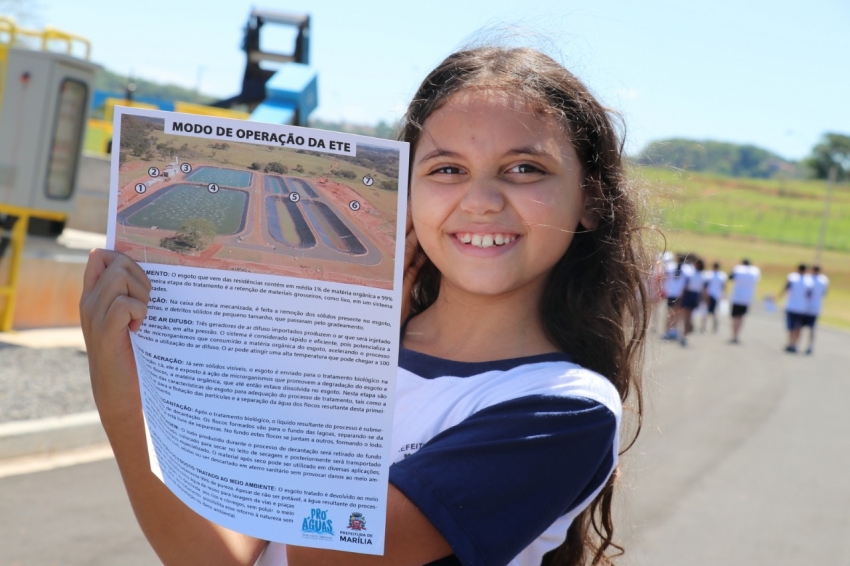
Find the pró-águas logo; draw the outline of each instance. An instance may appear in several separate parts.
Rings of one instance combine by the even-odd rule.
[[[327,518],[327,511],[317,508],[313,508],[309,517],[304,517],[302,524],[302,533],[312,533],[322,535],[328,535],[333,536],[334,534],[332,521]]]

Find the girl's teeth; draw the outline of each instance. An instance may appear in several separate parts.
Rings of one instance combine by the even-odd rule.
[[[457,236],[460,241],[465,244],[470,244],[477,247],[484,248],[508,244],[515,240],[516,236],[504,234],[483,234],[485,235],[466,233],[464,233]]]

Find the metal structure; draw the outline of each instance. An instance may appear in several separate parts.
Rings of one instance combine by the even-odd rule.
[[[242,48],[246,55],[246,63],[241,92],[235,96],[217,102],[212,105],[223,108],[243,106],[252,111],[251,120],[270,123],[306,125],[308,116],[318,105],[317,73],[309,66],[310,18],[309,14],[295,14],[255,9],[250,14],[245,30]],[[295,28],[294,46],[290,53],[263,51],[261,39],[263,27],[271,24]],[[277,70],[264,68],[264,64],[280,66]]]
[[[31,218],[63,222],[73,207],[78,169],[90,99],[96,71],[100,68],[89,62],[90,46],[87,39],[52,28],[32,30],[18,27],[11,18],[0,16],[0,253],[12,248],[5,283],[0,282],[0,331],[11,330],[19,270],[28,226]],[[84,48],[84,56],[74,56],[74,49]],[[55,51],[57,43],[63,52]]]

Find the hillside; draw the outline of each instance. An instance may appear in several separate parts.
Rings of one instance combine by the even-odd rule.
[[[734,177],[760,178],[789,177],[804,177],[805,171],[799,164],[787,160],[765,149],[752,145],[745,145],[707,140],[701,141],[675,138],[650,142],[635,159],[637,164],[647,166],[664,166],[689,171],[701,172]]]

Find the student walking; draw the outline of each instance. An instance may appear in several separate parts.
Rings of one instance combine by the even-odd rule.
[[[686,281],[684,270],[687,270],[686,266],[686,258],[685,254],[678,254],[675,260],[667,262],[665,269],[665,274],[663,288],[667,304],[667,322],[664,335],[661,338],[665,340],[676,340],[680,337],[678,328],[680,319],[681,303],[681,298],[684,293]]]
[[[797,271],[787,274],[785,287],[780,292],[778,298],[780,299],[787,293],[788,297],[785,305],[786,327],[788,334],[788,341],[784,351],[791,353],[796,353],[801,330],[808,317],[809,303],[812,293],[812,279],[806,272],[806,264],[800,264]]]
[[[137,377],[128,332],[137,330],[144,320],[151,286],[143,270],[126,256],[106,250],[93,251],[87,268],[81,310],[96,402],[138,521],[162,561],[167,564],[334,565],[427,564],[574,566],[599,562],[613,543],[612,495],[621,443],[619,434],[623,399],[636,394],[640,413],[640,376],[647,321],[647,257],[640,241],[637,200],[625,174],[620,141],[608,112],[581,82],[554,60],[532,49],[482,48],[454,53],[429,74],[418,90],[403,120],[401,138],[411,143],[410,206],[404,313],[393,436],[398,452],[389,472],[386,544],[382,557],[271,543],[225,529],[204,519],[178,500],[149,470]]]
[[[812,287],[806,315],[803,321],[803,328],[809,327],[808,346],[805,353],[811,355],[813,351],[816,321],[822,310],[823,299],[827,294],[829,286],[829,281],[828,277],[820,272],[820,266],[815,265],[812,269]]]
[[[704,272],[705,288],[705,292],[707,303],[707,307],[706,314],[702,317],[701,326],[701,331],[705,332],[708,318],[711,317],[712,321],[712,332],[716,333],[718,329],[718,321],[716,311],[718,305],[725,294],[725,289],[728,277],[720,268],[720,264],[716,262],[712,265],[712,270]]]
[[[730,342],[734,344],[739,344],[739,336],[743,323],[743,319],[747,312],[754,298],[757,285],[761,277],[761,273],[759,268],[750,264],[749,259],[743,259],[741,264],[734,267],[729,277],[733,282],[733,289],[731,297],[732,335]]]
[[[687,335],[691,333],[693,329],[693,312],[698,306],[703,296],[705,284],[704,282],[703,273],[705,266],[702,259],[697,258],[693,264],[686,264],[682,267],[685,280],[685,286],[684,293],[682,297],[681,314],[680,316],[681,320],[680,328],[682,333],[680,338],[680,342],[683,347],[687,344]]]

